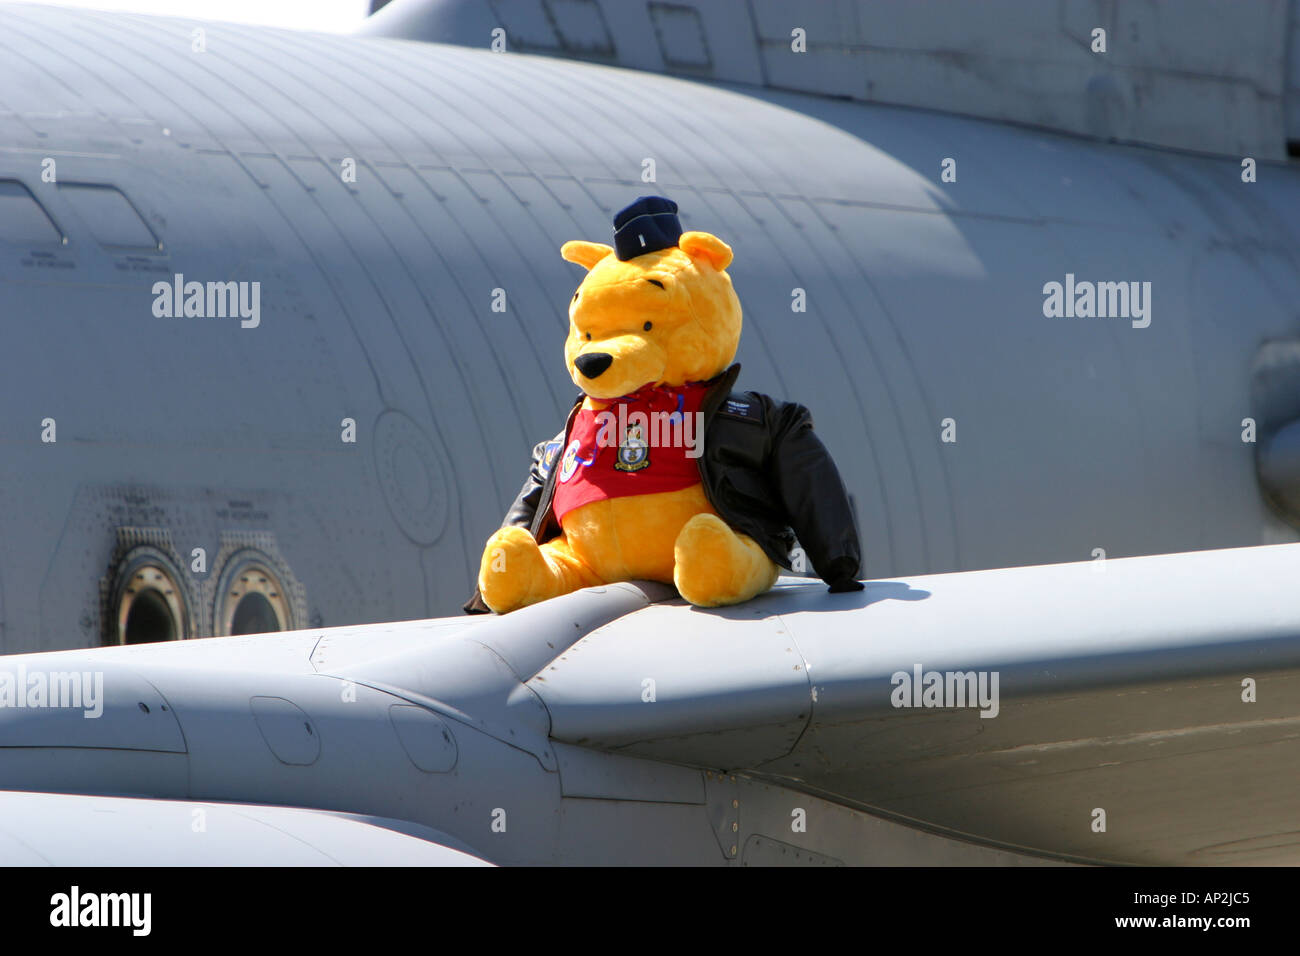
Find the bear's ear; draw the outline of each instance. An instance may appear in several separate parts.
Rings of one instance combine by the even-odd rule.
[[[679,248],[693,259],[704,259],[720,271],[724,269],[732,262],[733,256],[732,249],[725,243],[710,233],[697,231],[688,231],[681,234],[678,244]]]
[[[567,261],[582,265],[589,271],[598,263],[615,250],[609,245],[581,240],[572,240],[564,243],[561,248],[561,255]]]

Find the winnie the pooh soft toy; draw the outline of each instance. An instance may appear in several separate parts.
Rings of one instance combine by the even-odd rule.
[[[859,590],[860,551],[851,507],[833,460],[813,431],[808,409],[752,392],[732,392],[740,365],[733,365],[742,326],[742,308],[726,270],[732,259],[731,247],[707,232],[681,230],[675,202],[644,196],[615,216],[615,246],[575,239],[562,245],[562,257],[589,270],[570,303],[565,359],[571,378],[583,392],[557,437],[534,447],[531,472],[502,526],[487,542],[481,561],[477,591],[465,610],[507,612],[581,588],[637,578],[669,583],[693,606],[713,607],[740,603],[770,589],[782,566],[789,568],[796,537],[816,572],[836,591]]]

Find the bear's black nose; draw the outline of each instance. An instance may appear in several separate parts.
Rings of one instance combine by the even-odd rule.
[[[582,375],[590,380],[598,377],[612,364],[613,356],[607,353],[587,353],[579,356],[575,359],[574,364]]]

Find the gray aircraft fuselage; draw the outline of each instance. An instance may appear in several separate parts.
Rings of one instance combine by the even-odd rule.
[[[582,275],[557,252],[567,238],[609,241],[611,213],[643,193],[665,194],[680,203],[684,227],[714,232],[736,251],[730,273],[745,310],[741,386],[808,404],[855,500],[870,578],[1296,541],[1296,529],[1262,494],[1246,418],[1264,439],[1300,416],[1299,173],[1261,162],[1257,182],[1243,183],[1239,161],[1101,143],[954,117],[463,48],[208,24],[200,52],[190,22],[0,5],[0,316],[4,330],[0,449],[0,649],[6,653],[94,646],[111,639],[133,559],[155,555],[175,571],[138,634],[168,606],[188,636],[236,632],[273,618],[284,630],[451,615],[471,590],[482,546],[523,479],[531,444],[556,432],[576,391],[562,365],[567,303]],[[1047,317],[1045,285],[1138,283],[1146,316]],[[162,315],[155,284],[257,283],[256,315]],[[956,159],[956,182],[941,181],[944,159]],[[245,622],[238,602],[259,593]]]

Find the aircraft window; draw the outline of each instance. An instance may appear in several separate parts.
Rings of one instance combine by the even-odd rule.
[[[703,71],[712,70],[712,61],[704,28],[697,10],[680,4],[650,2],[648,7],[665,64],[672,69]]]
[[[615,49],[600,5],[594,0],[515,0],[508,4],[496,4],[493,11],[507,33],[509,45],[518,50],[563,50],[575,56],[614,57]]]
[[[40,204],[23,184],[14,180],[0,180],[0,240],[23,244],[35,242],[44,243],[48,242],[61,243],[64,237]]]
[[[566,50],[577,55],[594,55],[608,57],[614,56],[615,49],[599,4],[586,0],[551,0],[546,6]]]
[[[537,0],[523,0],[506,6],[499,10],[494,10],[507,32],[511,46],[522,49],[531,48],[558,49],[560,45],[553,24],[553,19]]]
[[[86,225],[95,239],[103,246],[113,248],[145,249],[155,251],[161,248],[161,244],[135,208],[121,191],[112,186],[80,183],[60,183],[60,193]]]

